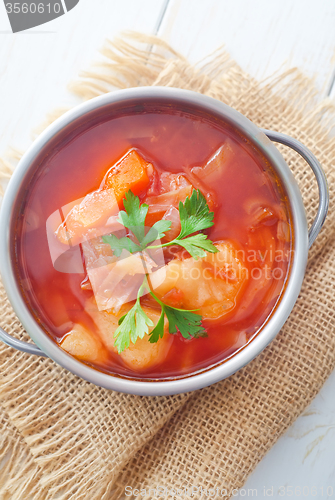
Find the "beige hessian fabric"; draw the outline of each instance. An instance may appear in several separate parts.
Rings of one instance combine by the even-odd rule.
[[[328,138],[335,121],[335,105],[328,100],[321,101],[313,87],[298,71],[291,71],[259,83],[246,74],[223,52],[214,55],[196,69],[157,38],[129,35],[105,46],[103,60],[71,88],[85,99],[114,89],[142,85],[165,85],[191,89],[214,97],[234,107],[260,126],[287,133],[301,140],[314,152],[323,165],[328,177],[331,197],[330,212],[323,230],[313,247],[302,291],[293,312],[282,331],[266,350],[244,369],[227,380],[193,394],[172,397],[152,398],[129,396],[103,390],[81,380],[46,359],[40,359],[0,346],[1,451],[0,500],[57,499],[96,500],[121,498],[126,486],[148,489],[159,485],[172,488],[197,487],[227,489],[227,499],[232,489],[241,487],[249,474],[277,439],[311,401],[335,366],[335,302],[334,188],[335,139]],[[299,183],[310,223],[317,210],[317,187],[311,171],[297,154],[280,147]],[[2,290],[0,297],[0,323],[10,333],[27,339]],[[11,165],[5,164],[2,173],[9,175]],[[152,491],[146,498],[155,498]]]

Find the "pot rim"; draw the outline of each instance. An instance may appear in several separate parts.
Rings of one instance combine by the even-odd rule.
[[[80,377],[96,385],[109,389],[130,394],[150,396],[169,395],[191,391],[205,387],[228,377],[243,367],[258,355],[275,337],[287,319],[295,303],[301,288],[307,262],[308,248],[308,233],[306,217],[301,194],[292,173],[279,151],[261,130],[247,118],[234,109],[215,99],[193,91],[167,87],[137,87],[112,92],[89,100],[68,111],[54,122],[36,139],[23,156],[15,170],[6,189],[0,213],[0,271],[7,294],[15,312],[32,339],[43,352],[57,363]],[[44,331],[37,323],[24,300],[17,284],[14,269],[14,263],[10,256],[11,236],[10,231],[13,212],[18,192],[24,181],[35,158],[54,136],[71,123],[87,113],[111,104],[135,100],[170,99],[176,103],[190,104],[222,118],[236,128],[259,149],[270,162],[283,183],[290,203],[294,229],[293,261],[291,265],[285,289],[281,298],[266,323],[245,346],[220,364],[195,374],[173,380],[169,379],[154,381],[129,379],[101,372],[75,359],[60,348]]]

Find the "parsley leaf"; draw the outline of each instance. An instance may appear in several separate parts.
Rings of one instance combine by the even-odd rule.
[[[121,317],[119,321],[119,325],[114,334],[115,341],[114,344],[117,349],[119,354],[129,347],[131,341],[134,345],[138,338],[143,338],[145,334],[149,334],[149,327],[153,327],[154,325],[153,321],[146,315],[141,306],[140,299],[143,289],[147,287],[147,282],[145,277],[142,285],[139,289],[137,299],[134,305],[127,314]]]
[[[208,238],[207,240],[207,236],[201,233],[185,238],[181,240],[177,239],[176,243],[177,243],[188,251],[195,260],[197,260],[199,256],[201,258],[206,257],[206,251],[213,253],[219,252],[218,250]]]
[[[169,242],[157,245],[148,245],[151,243],[164,237],[166,232],[171,229],[171,221],[165,220],[160,220],[153,225],[145,235],[145,221],[148,210],[148,205],[144,203],[140,205],[140,199],[129,190],[126,194],[124,202],[125,211],[120,211],[119,216],[119,222],[132,231],[138,241],[138,245],[132,241],[129,237],[118,238],[114,235],[104,236],[102,241],[109,243],[116,256],[120,256],[123,249],[125,249],[132,253],[147,249],[160,248],[177,244],[186,249],[194,259],[202,258],[206,256],[206,251],[214,253],[218,251],[211,241],[202,233],[191,236],[194,233],[210,227],[214,224],[213,221],[214,213],[209,211],[208,203],[200,190],[193,190],[191,196],[186,198],[185,203],[179,202],[179,209],[181,228],[180,234],[176,238]]]
[[[119,211],[119,222],[132,231],[132,232],[136,237],[140,245],[145,235],[145,220],[148,210],[148,205],[144,203],[140,205],[140,201],[138,197],[133,194],[130,189],[125,196],[124,202],[124,207],[126,211]]]
[[[124,206],[127,211],[120,211],[118,221],[125,227],[131,230],[139,242],[139,245],[137,244],[128,237],[119,238],[114,234],[102,236],[103,243],[108,243],[117,257],[121,255],[122,250],[127,250],[131,253],[139,252],[143,249],[145,249],[148,244],[156,240],[164,237],[166,232],[170,230],[171,226],[171,221],[165,220],[157,221],[149,230],[145,235],[145,219],[149,208],[147,204],[140,204],[139,198],[133,194],[130,189],[125,195]]]
[[[191,311],[179,309],[164,305],[165,313],[169,321],[169,333],[175,334],[178,329],[183,337],[186,339],[202,337],[207,337],[207,332],[203,327],[201,322],[202,320],[202,316]]]
[[[191,196],[186,198],[185,203],[179,202],[179,211],[181,226],[181,230],[179,234],[176,238],[169,242],[159,245],[148,246],[149,249],[159,248],[177,244],[186,249],[194,259],[202,258],[206,256],[206,252],[216,253],[218,250],[204,233],[192,234],[213,226],[214,213],[210,211],[206,200],[200,190],[193,190]]]
[[[162,305],[161,315],[155,327],[151,332],[150,334],[149,341],[150,343],[154,343],[158,342],[159,338],[163,338],[164,332],[164,327],[165,311],[165,307],[166,306]]]
[[[164,237],[166,232],[170,230],[171,226],[171,221],[165,220],[160,220],[153,225],[143,239],[141,243],[143,248],[149,244],[150,243],[156,240]]]
[[[160,301],[151,290],[150,295],[161,305],[161,316],[156,326],[152,331],[148,340],[152,343],[158,342],[157,341],[164,336],[164,316],[166,316],[169,322],[169,334],[175,334],[179,330],[184,339],[207,337],[207,333],[202,324],[202,316],[193,312],[193,311],[175,308],[167,305]]]
[[[126,237],[119,238],[112,234],[110,235],[106,235],[102,236],[103,242],[109,244],[115,256],[119,257],[124,249],[131,253],[135,253],[141,251],[141,247],[132,241],[130,238]]]
[[[206,229],[214,225],[213,219],[214,217],[214,212],[209,212],[209,208],[206,199],[200,190],[193,190],[190,198],[186,197],[185,203],[179,202],[179,210],[181,226],[181,232],[177,238],[178,240],[196,232]]]

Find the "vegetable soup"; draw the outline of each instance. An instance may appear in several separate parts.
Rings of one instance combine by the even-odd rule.
[[[284,189],[270,164],[257,149],[228,124],[195,108],[178,106],[159,101],[148,104],[134,104],[72,125],[36,163],[39,171],[32,176],[17,218],[16,244],[17,273],[25,300],[42,328],[60,347],[79,360],[101,371],[123,377],[154,379],[185,377],[222,362],[249,343],[266,322],[282,296],[290,268],[293,239],[290,208]]]

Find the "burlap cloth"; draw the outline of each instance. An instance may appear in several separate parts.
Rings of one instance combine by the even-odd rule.
[[[241,488],[247,477],[274,443],[312,400],[335,366],[335,304],[334,188],[335,139],[328,135],[335,122],[335,105],[329,100],[321,100],[310,82],[295,69],[260,83],[244,73],[224,52],[216,53],[195,68],[157,38],[133,36],[106,43],[104,59],[71,88],[85,99],[114,89],[142,85],[165,85],[196,90],[223,101],[243,113],[259,126],[291,134],[309,147],[322,163],[328,177],[331,199],[329,216],[323,229],[312,249],[303,288],[293,311],[284,328],[267,349],[245,368],[225,381],[192,394],[169,397],[146,398],[120,394],[102,389],[81,380],[48,360],[30,356],[0,345],[1,451],[0,498],[13,500],[48,499],[116,499],[124,495],[126,485],[142,489],[159,485],[169,488],[201,487],[227,489],[229,498],[232,488]],[[317,187],[310,169],[294,152],[280,148],[295,175],[302,192],[309,221],[314,217],[317,207]],[[0,323],[9,333],[27,339],[1,288],[0,305]],[[9,176],[10,166],[3,164],[2,175]],[[154,498],[153,492],[145,498]]]

